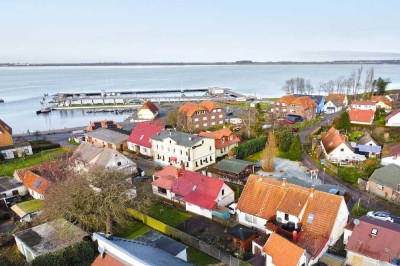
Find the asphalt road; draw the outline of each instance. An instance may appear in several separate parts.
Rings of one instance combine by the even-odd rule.
[[[306,152],[304,152],[302,160],[303,164],[310,169],[319,169],[319,179],[325,183],[335,185],[347,192],[351,194],[354,203],[360,200],[361,204],[373,210],[378,211],[387,211],[393,213],[395,213],[399,211],[398,207],[391,203],[359,189],[354,184],[354,186],[333,176],[326,172],[319,165],[314,162]],[[316,124],[311,127],[306,129],[299,132],[299,135],[303,144],[305,143],[306,137],[318,127],[324,125],[331,123],[335,117],[339,116],[343,112],[338,112],[338,113],[325,117],[320,123]]]

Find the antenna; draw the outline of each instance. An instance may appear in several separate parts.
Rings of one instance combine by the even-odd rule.
[[[360,220],[358,219],[354,219],[353,222],[356,226],[360,224]]]

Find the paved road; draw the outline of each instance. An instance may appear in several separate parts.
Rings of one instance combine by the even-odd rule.
[[[302,163],[310,169],[319,169],[319,179],[325,183],[335,185],[345,191],[349,192],[352,197],[354,202],[361,200],[361,204],[368,207],[368,209],[395,212],[400,210],[394,204],[379,198],[364,191],[363,191],[352,185],[333,176],[326,172],[310,158],[309,154],[305,153],[303,154]],[[318,127],[322,125],[329,124],[333,121],[333,119],[341,114],[341,112],[328,116],[319,123],[311,127],[306,129],[298,132],[303,144],[306,140],[306,137]]]

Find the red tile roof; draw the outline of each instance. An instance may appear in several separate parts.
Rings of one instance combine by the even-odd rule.
[[[388,115],[385,119],[386,122],[393,117],[400,113],[400,110],[396,110],[394,111]]]
[[[326,102],[333,100],[336,100],[340,102],[341,103],[343,103],[344,102],[347,95],[345,94],[336,94],[330,93],[326,98]]]
[[[123,266],[127,265],[123,263],[118,260],[112,256],[106,253],[103,258],[100,254],[91,265],[92,266]]]
[[[359,225],[355,226],[346,248],[349,251],[369,257],[390,264],[394,258],[397,258],[400,253],[400,224],[383,221],[368,217],[362,217]],[[376,235],[371,235],[373,229],[377,230]]]
[[[276,233],[272,233],[268,239],[264,247],[263,246],[263,251],[267,254],[272,257],[272,263],[277,266],[297,266],[301,258],[305,252],[305,250],[295,245],[295,244]]]
[[[104,120],[100,121],[95,121],[91,122],[87,128],[85,129],[89,132],[92,131],[95,124],[100,123],[102,129],[103,128],[107,128],[109,127],[109,123],[112,123],[116,128],[120,129],[122,128],[117,122],[110,120]]]
[[[205,137],[213,138],[216,140],[215,143],[216,148],[218,149],[235,144],[240,142],[240,139],[228,128],[224,128],[219,130],[210,132],[211,131],[201,132],[200,131],[199,135]],[[232,140],[230,140],[231,135],[232,136]]]
[[[197,111],[205,111],[210,112],[214,109],[222,108],[221,106],[213,102],[209,101],[203,101],[198,104],[189,102],[181,106],[178,110],[180,112],[182,112],[186,114],[186,116],[190,117]]]
[[[174,166],[169,166],[153,175],[159,177],[157,180],[153,181],[152,185],[159,185],[166,189],[170,188],[172,192],[178,195],[183,196],[185,201],[209,210],[215,208],[217,198],[225,182],[216,178],[206,176],[199,173],[185,170],[178,171]],[[173,179],[172,185],[171,187],[171,182]],[[176,175],[177,171],[179,175]]]
[[[51,184],[51,182],[40,176],[28,170],[29,171],[26,171],[23,179],[23,183],[27,188],[32,190],[42,195],[45,195],[45,193],[48,188]],[[35,185],[36,182],[36,187]]]
[[[349,113],[350,121],[352,122],[367,123],[372,124],[374,117],[375,111],[371,110],[363,110],[351,109],[347,112]]]
[[[137,145],[149,148],[151,148],[151,144],[150,139],[152,137],[163,130],[164,128],[165,127],[158,124],[152,123],[152,121],[148,121],[150,122],[141,122],[137,123],[135,127],[132,131],[128,139],[128,141]]]
[[[389,99],[385,96],[372,96],[371,99],[372,101],[379,102],[383,102],[385,105],[392,106],[392,103],[390,99]]]
[[[338,130],[337,130],[333,127],[332,127],[321,137],[321,141],[327,153],[328,154],[329,154],[337,148],[340,144],[348,142],[347,141],[347,136],[341,135]]]
[[[376,101],[367,101],[353,100],[351,104],[352,105],[367,105],[374,106],[376,105]]]
[[[144,103],[142,107],[141,107],[139,111],[143,109],[148,109],[154,114],[156,114],[158,111],[159,110],[155,104],[150,101],[148,101]]]
[[[285,103],[286,107],[287,106],[293,102],[295,99],[296,101],[296,97],[292,95],[286,95],[284,96],[280,97],[282,98],[277,99],[276,103]]]
[[[304,96],[297,98],[290,104],[295,104],[300,105],[304,110],[308,109],[312,107],[316,108],[317,104],[309,97],[307,96]]]

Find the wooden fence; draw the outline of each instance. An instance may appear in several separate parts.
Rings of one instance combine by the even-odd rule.
[[[183,232],[160,221],[149,216],[139,212],[133,209],[129,209],[128,212],[136,219],[141,221],[145,224],[154,229],[162,233],[180,241],[205,253],[221,261],[225,264],[233,266],[240,266],[249,265],[248,263],[241,260],[217,248]]]

